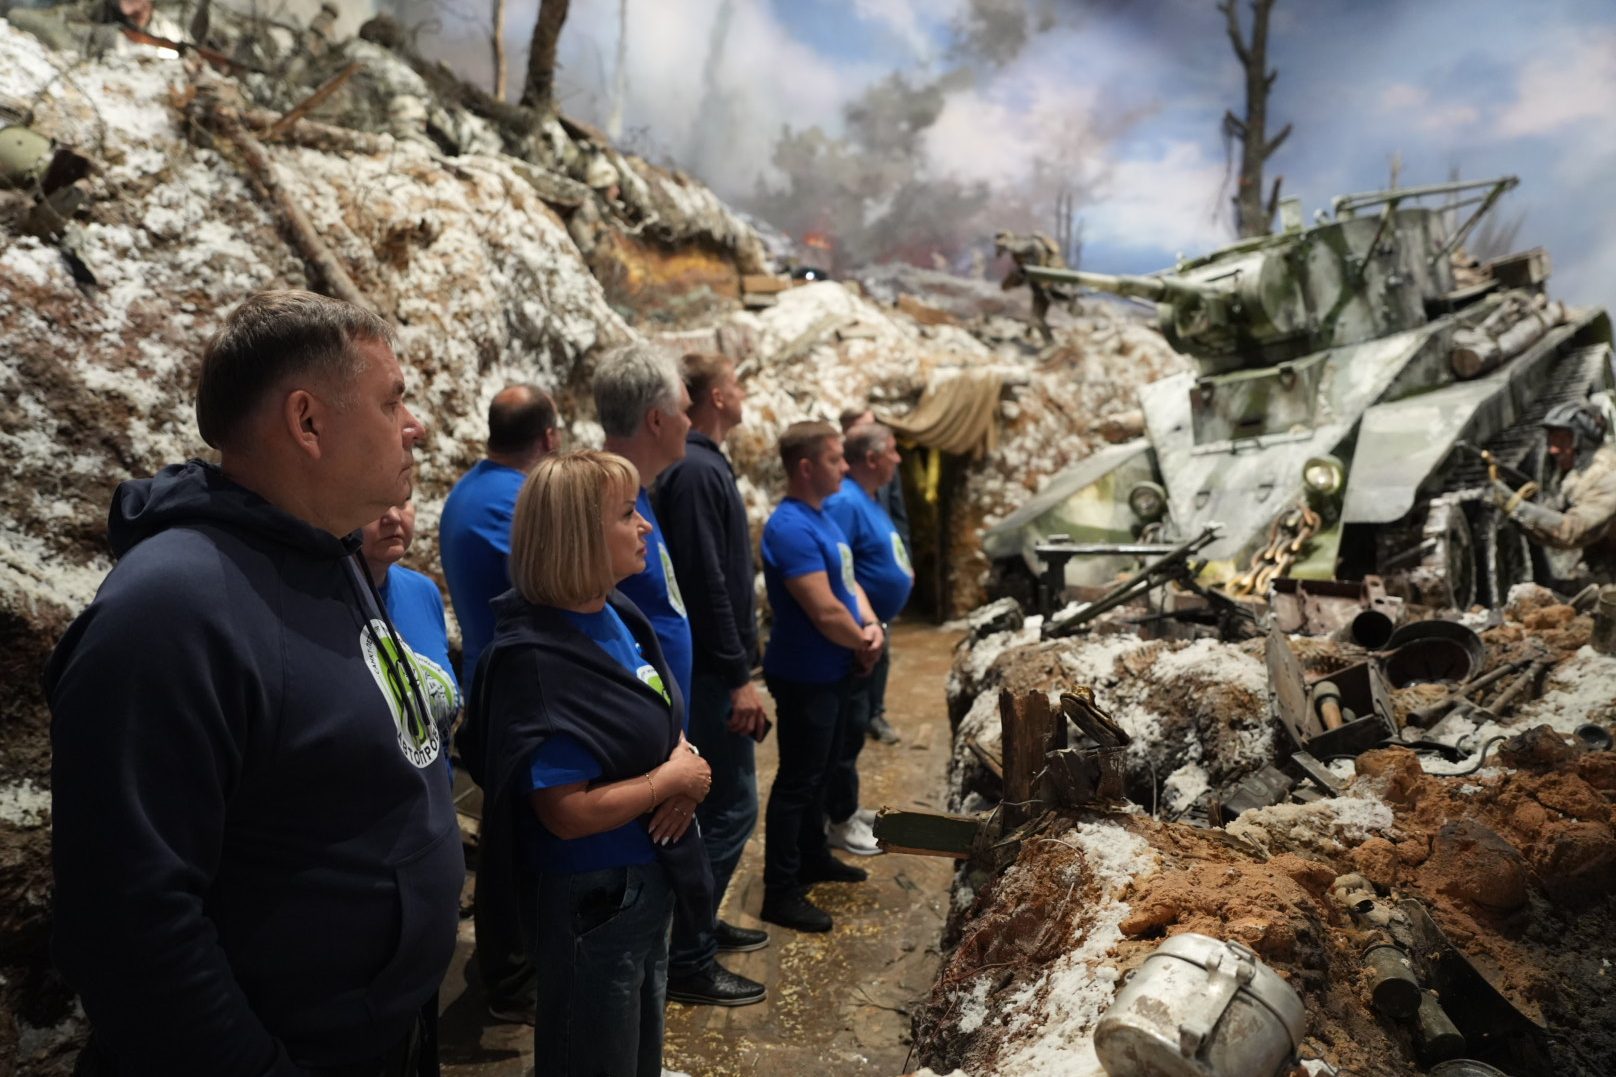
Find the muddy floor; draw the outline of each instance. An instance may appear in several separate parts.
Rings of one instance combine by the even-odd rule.
[[[729,968],[765,983],[770,997],[763,1004],[735,1009],[669,1004],[665,1065],[694,1077],[745,1077],[794,1073],[891,1076],[909,1069],[911,1011],[930,993],[939,968],[938,943],[949,900],[953,861],[915,856],[885,855],[853,859],[871,872],[869,883],[819,885],[812,896],[837,919],[830,935],[807,935],[776,928],[769,948],[723,958]],[[869,743],[860,761],[865,807],[943,808],[950,743],[944,688],[958,635],[929,626],[899,624],[893,630],[894,663],[888,693],[888,716],[903,739],[897,746]],[[449,1077],[516,1077],[533,1072],[531,1028],[489,1023],[479,987],[466,983],[465,967],[472,950],[471,923],[462,923],[460,946],[442,995],[444,1073]],[[762,900],[763,835],[760,821],[724,905],[724,918],[747,927],[765,926],[755,917]],[[757,753],[761,791],[765,798],[777,763],[773,737]]]

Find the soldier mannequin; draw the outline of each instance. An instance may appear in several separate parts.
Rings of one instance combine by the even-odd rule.
[[[1609,429],[1604,415],[1593,402],[1583,401],[1556,406],[1544,419],[1552,472],[1541,501],[1528,500],[1533,492],[1528,486],[1516,491],[1495,479],[1494,499],[1531,540],[1551,550],[1580,551],[1597,575],[1605,578],[1616,562],[1612,557],[1613,524],[1616,520],[1616,448],[1607,440]]]
[[[1068,268],[1056,244],[1050,237],[1041,233],[1021,234],[1001,231],[995,234],[995,256],[1009,255],[1015,263],[1001,284],[1001,290],[1009,290],[1025,285],[1032,291],[1032,316],[1041,338],[1046,345],[1053,342],[1053,335],[1047,321],[1047,313],[1053,299],[1069,303],[1075,296],[1061,288],[1049,286],[1028,278],[1023,269],[1028,266],[1051,268]]]

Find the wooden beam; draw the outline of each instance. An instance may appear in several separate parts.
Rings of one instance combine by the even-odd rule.
[[[884,809],[877,813],[872,829],[880,846],[890,852],[969,859],[983,822],[975,817],[924,811]]]
[[[1039,803],[1049,799],[1044,793],[1045,756],[1051,751],[1062,746],[1057,735],[1064,732],[1064,718],[1051,708],[1047,696],[1041,691],[1027,692],[1019,698],[1007,690],[1001,690],[1000,698],[1003,750],[1005,820],[1010,827],[1019,826],[1039,812]]]

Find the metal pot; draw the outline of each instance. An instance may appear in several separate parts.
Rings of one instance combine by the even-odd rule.
[[[1305,1014],[1298,994],[1245,945],[1191,933],[1169,938],[1137,969],[1095,1028],[1094,1045],[1097,1056],[1109,1077],[1273,1077],[1292,1062],[1305,1029]]]
[[[1466,1059],[1454,1059],[1437,1064],[1430,1071],[1431,1077],[1510,1077],[1505,1072],[1485,1063]]]

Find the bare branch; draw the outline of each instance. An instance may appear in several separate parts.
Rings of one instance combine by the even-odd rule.
[[[1243,38],[1234,0],[1220,0],[1218,7],[1224,13],[1226,20],[1226,31],[1234,52],[1242,64],[1249,66],[1252,57]]]
[[[1224,129],[1244,141],[1247,134],[1247,127],[1245,123],[1233,114],[1231,110],[1226,110],[1223,121]]]
[[[1271,140],[1266,143],[1262,150],[1262,157],[1265,159],[1271,156],[1287,138],[1292,130],[1292,123],[1286,123],[1279,133]]]

